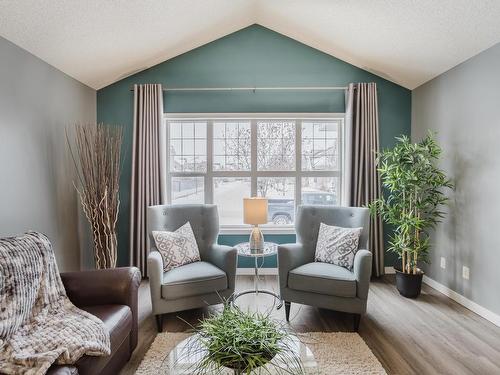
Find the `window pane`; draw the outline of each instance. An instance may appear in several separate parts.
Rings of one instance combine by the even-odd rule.
[[[182,137],[185,138],[194,138],[194,123],[190,122],[183,122],[182,125]]]
[[[324,167],[328,170],[337,170],[339,169],[338,164],[338,159],[336,155],[327,155],[325,159],[326,166]]]
[[[225,166],[226,170],[238,170],[238,156],[236,155],[226,155],[225,160]]]
[[[195,133],[194,137],[197,139],[206,139],[206,125],[207,124],[198,122],[199,123],[195,123]]]
[[[338,205],[340,200],[339,198],[338,179],[337,177],[302,177],[302,187],[301,196],[302,204],[327,205]]]
[[[249,162],[244,158],[240,158],[242,157],[238,158],[238,170],[250,170]]]
[[[214,204],[218,205],[219,220],[221,225],[228,224],[243,224],[243,198],[251,196],[251,181],[249,177],[239,178],[225,178],[221,177],[213,179],[214,186],[213,190],[214,194]]]
[[[225,157],[223,156],[219,156],[215,155],[213,158],[213,169],[216,170],[224,170],[225,168]]]
[[[195,163],[194,156],[190,155],[188,155],[178,159],[181,161],[181,165],[183,166],[183,170],[195,171]]]
[[[207,152],[206,151],[206,141],[205,139],[201,140],[196,139],[194,142],[194,151],[196,155],[201,155],[205,156]]]
[[[229,171],[233,170],[246,171],[250,170],[251,164],[251,144],[250,137],[251,131],[250,122],[214,122],[213,126],[214,142],[214,157],[213,170],[220,171]]]
[[[257,124],[257,162],[258,170],[263,171],[288,171],[295,170],[295,121],[280,121],[259,121]]]
[[[204,203],[204,177],[172,177],[171,184],[172,204],[199,203]]]
[[[268,221],[271,223],[283,225],[292,223],[294,220],[295,206],[295,179],[288,177],[263,177],[257,179],[257,195],[261,197],[268,197]]]
[[[325,128],[324,124],[320,123],[313,123],[314,132],[313,133],[315,139],[321,139],[325,137],[325,132],[324,134]]]
[[[323,138],[320,139],[316,138],[313,141],[313,147],[315,152],[320,153],[324,153],[326,146],[326,140]]]
[[[324,129],[325,135],[327,139],[337,139],[338,137],[338,123],[336,122],[327,122],[329,123],[324,123]]]
[[[309,171],[330,171],[339,169],[338,160],[338,122],[318,122],[304,121],[302,124],[302,170]]]
[[[195,154],[194,149],[194,139],[192,138],[183,138],[182,143],[182,154],[185,155],[193,155]]]
[[[182,141],[180,140],[171,140],[170,143],[170,155],[174,156],[183,154],[182,153]]]
[[[206,122],[201,121],[196,123],[190,122],[173,122],[169,124],[170,128],[169,154],[170,160],[170,171],[175,172],[206,172],[206,128],[207,126]]]
[[[173,171],[181,171],[182,169],[183,162],[180,157],[175,156],[171,156],[170,159],[170,170]]]
[[[313,139],[313,127],[311,126],[302,126],[302,139]]]
[[[213,138],[216,139],[224,139],[225,137],[225,123],[217,122],[216,121],[213,125]]]
[[[317,170],[321,171],[325,170],[325,156],[320,154],[322,156],[315,157],[311,157],[308,161],[310,168],[310,170]],[[317,155],[318,155],[318,153],[314,154]]]
[[[191,170],[192,170],[196,172],[206,172],[206,169],[207,161],[205,156],[197,155],[193,157],[193,164],[191,168],[190,166]]]
[[[180,139],[182,137],[181,128],[181,123],[177,122],[173,123],[170,123],[170,137],[171,139],[176,138]]]
[[[218,139],[214,138],[213,143],[213,152],[215,157],[215,155],[220,156],[224,156],[225,152],[225,143],[224,139]]]
[[[326,140],[326,148],[330,154],[336,154],[338,139],[336,138],[332,139],[328,138]]]

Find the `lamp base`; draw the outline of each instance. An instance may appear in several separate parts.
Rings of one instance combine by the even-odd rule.
[[[249,238],[249,244],[251,252],[254,253],[263,252],[264,246],[264,238],[262,233],[258,226],[257,225],[252,228],[252,231]]]

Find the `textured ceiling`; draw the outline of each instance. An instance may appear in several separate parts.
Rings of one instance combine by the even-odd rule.
[[[494,0],[231,0],[84,0],[0,0],[0,35],[25,49],[71,76],[94,88],[100,88],[129,75],[255,23],[260,24],[411,89],[499,42],[500,38],[500,0]]]

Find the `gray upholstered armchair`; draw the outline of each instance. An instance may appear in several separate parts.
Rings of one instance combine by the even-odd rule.
[[[162,330],[162,314],[222,303],[222,299],[229,299],[234,291],[237,260],[237,254],[236,249],[216,244],[219,231],[219,221],[217,207],[213,205],[192,204],[194,205],[161,205],[148,207],[147,224],[148,240],[150,252],[148,258],[148,274],[149,278],[153,313],[156,317],[159,332]],[[161,254],[157,250],[152,235],[152,231],[175,231],[189,220],[199,248],[201,261],[189,264],[164,272]]]
[[[285,302],[286,319],[289,320],[291,302],[315,306],[354,314],[354,329],[358,331],[361,314],[366,312],[367,301],[372,264],[372,254],[367,249],[369,234],[369,210],[364,208],[332,207],[324,206],[298,206],[295,224],[298,243],[278,245],[279,279],[281,297]],[[314,259],[319,227],[322,222],[328,225],[333,225],[341,227],[362,227],[362,230],[352,272],[342,267],[327,263],[315,262]]]

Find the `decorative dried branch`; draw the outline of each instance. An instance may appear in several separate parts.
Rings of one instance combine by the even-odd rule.
[[[75,125],[76,158],[68,139],[70,150],[77,172],[81,187],[75,187],[79,195],[84,213],[90,225],[93,237],[95,266],[99,269],[116,267],[117,257],[117,243],[116,226],[119,209],[119,179],[121,170],[120,155],[124,129],[120,126],[115,126],[99,123],[101,124]]]

